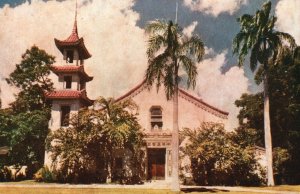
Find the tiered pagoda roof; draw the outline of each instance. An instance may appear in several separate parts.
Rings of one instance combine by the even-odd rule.
[[[74,47],[78,49],[79,57],[81,59],[87,59],[91,57],[91,54],[90,54],[85,46],[83,38],[79,38],[78,34],[76,14],[73,28],[71,35],[66,39],[64,40],[59,40],[55,38],[55,43],[57,47],[61,52],[63,54],[64,49],[67,48],[74,48]]]
[[[72,32],[70,36],[66,39],[62,41],[55,38],[55,43],[57,47],[64,56],[64,50],[77,50],[79,55],[79,60],[84,60],[90,58],[91,56],[84,44],[83,38],[79,38],[78,34],[77,23],[77,3],[76,5],[75,20]],[[85,105],[89,106],[93,104],[93,100],[89,99],[85,89],[80,90],[70,89],[65,89],[57,90],[49,92],[45,92],[46,99],[51,100],[78,100]],[[80,79],[85,82],[90,82],[93,78],[86,73],[83,65],[71,65],[55,65],[51,66],[51,70],[57,75],[62,75],[66,74],[66,75],[74,73],[79,75]]]
[[[50,100],[60,99],[64,100],[64,99],[68,100],[71,99],[78,99],[82,101],[85,105],[90,106],[93,104],[93,100],[92,100],[87,97],[86,91],[85,89],[80,91],[74,90],[59,90],[48,92],[45,93],[46,98]]]
[[[93,81],[93,77],[90,76],[85,72],[84,67],[83,65],[78,66],[74,65],[57,66],[53,66],[55,65],[51,66],[51,70],[57,75],[60,73],[78,73],[80,77],[84,79],[87,82],[91,81],[92,79]]]

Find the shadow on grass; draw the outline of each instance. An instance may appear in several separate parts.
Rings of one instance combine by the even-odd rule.
[[[229,190],[214,189],[202,188],[182,188],[181,191],[185,193],[198,192],[209,192],[213,193],[222,192],[229,192]]]

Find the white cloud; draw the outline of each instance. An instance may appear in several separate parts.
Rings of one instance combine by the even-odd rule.
[[[78,14],[78,25],[79,37],[83,36],[85,41],[86,46],[92,55],[92,58],[86,60],[85,65],[88,73],[95,78],[93,81],[87,84],[88,95],[92,98],[96,98],[100,95],[107,96],[119,96],[132,86],[140,82],[143,78],[147,63],[145,52],[146,52],[146,44],[144,30],[135,25],[139,18],[139,14],[133,11],[134,0],[117,0],[91,1],[83,0],[78,2],[79,7]],[[16,64],[20,62],[23,53],[34,44],[56,57],[57,64],[63,63],[61,54],[56,47],[54,43],[54,37],[62,40],[66,39],[70,34],[72,30],[74,19],[75,1],[45,1],[33,0],[30,4],[27,2],[14,8],[7,6],[0,9],[0,40],[1,44],[0,61],[1,75],[7,76],[12,72]],[[4,105],[12,101],[11,94],[14,91],[2,81],[2,93]],[[58,78],[53,76],[55,80]]]
[[[84,37],[85,43],[92,56],[92,57],[85,62],[85,66],[89,74],[94,77],[94,81],[87,83],[87,91],[90,98],[94,99],[99,96],[111,96],[118,97],[126,92],[142,80],[147,66],[146,51],[147,43],[144,30],[136,26],[136,24],[139,18],[139,14],[131,10],[135,0],[118,0],[86,1],[79,1],[80,8],[78,11],[78,21],[79,35]],[[34,0],[30,3],[25,3],[14,8],[7,6],[0,9],[0,22],[3,28],[0,28],[0,40],[1,44],[0,61],[1,75],[6,76],[14,70],[15,66],[21,59],[21,55],[34,44],[45,50],[56,57],[57,64],[63,63],[61,54],[56,47],[54,43],[54,37],[62,40],[68,37],[71,32],[73,26],[75,1],[45,1]],[[237,122],[236,116],[239,110],[232,103],[240,97],[241,93],[247,92],[247,86],[248,80],[244,77],[243,70],[236,67],[231,68],[226,74],[222,74],[220,70],[221,66],[225,63],[225,52],[216,55],[212,48],[206,48],[207,53],[214,56],[205,60],[199,64],[199,75],[197,81],[197,91],[203,99],[212,105],[231,113],[229,119],[231,126],[236,126]],[[13,101],[13,94],[16,90],[7,85],[4,81],[1,81],[1,98],[4,104]],[[198,23],[195,21],[187,28],[186,33],[191,34]],[[53,76],[53,80],[57,80],[57,76]]]
[[[300,43],[300,27],[299,29],[300,23],[300,14],[299,10],[300,6],[300,1],[298,0],[283,0],[279,1],[275,9],[275,13],[278,18],[276,25],[277,29],[280,31],[286,32],[292,35],[295,39],[297,44],[299,45]]]
[[[198,65],[198,75],[197,82],[196,91],[201,98],[206,102],[223,110],[229,112],[228,124],[225,129],[231,130],[238,126],[238,122],[237,117],[239,110],[234,104],[235,100],[239,99],[242,93],[246,93],[248,92],[247,88],[249,83],[248,79],[244,75],[244,70],[235,66],[228,71],[224,74],[221,72],[221,68],[226,62],[226,57],[227,51],[218,54],[211,58],[206,59]]]
[[[198,22],[197,21],[193,21],[190,25],[183,29],[183,34],[187,36],[188,38],[192,37],[192,35],[195,29],[198,24]]]
[[[191,9],[192,11],[196,11],[203,12],[207,14],[212,15],[216,17],[220,14],[225,12],[231,14],[231,15],[236,11],[238,10],[241,4],[246,4],[247,2],[247,0],[201,0],[184,0],[184,5],[185,5]]]

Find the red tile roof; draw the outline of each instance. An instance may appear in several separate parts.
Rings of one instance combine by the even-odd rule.
[[[82,94],[81,95],[81,91],[69,90],[58,90],[60,91],[56,91],[48,92],[46,93],[46,97],[51,99],[55,99],[68,98],[68,99],[71,98],[80,98]]]
[[[68,65],[54,66],[55,65],[51,66],[51,70],[56,74],[61,73],[78,73],[79,75],[80,76],[84,78],[86,80],[84,81],[89,81],[93,80],[93,77],[90,76],[85,72],[84,67],[83,65],[78,66],[74,65]]]
[[[85,104],[90,105],[94,104],[93,103],[93,100],[91,100],[87,97],[86,90],[76,91],[78,90],[55,90],[57,91],[46,92],[45,95],[46,98],[51,100],[56,99],[66,99],[64,100],[71,99],[78,99],[82,100]]]
[[[77,42],[79,40],[78,31],[77,25],[77,21],[75,18],[75,20],[72,32],[70,36],[66,39],[62,42],[70,43]]]

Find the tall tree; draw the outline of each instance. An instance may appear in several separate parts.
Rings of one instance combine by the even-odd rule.
[[[124,101],[120,102],[116,102],[113,98],[106,99],[102,97],[95,101],[95,105],[102,108],[95,113],[100,120],[99,124],[100,124],[104,134],[106,138],[107,136],[106,142],[107,146],[105,151],[107,151],[107,155],[108,159],[107,166],[108,171],[107,182],[114,180],[113,174],[114,168],[114,161],[116,156],[114,152],[118,149],[129,149],[133,153],[140,152],[137,150],[135,145],[140,148],[142,144],[142,134],[140,131],[140,126],[137,121],[136,117],[137,111],[137,105],[133,101],[129,100]],[[138,168],[138,166],[135,167]]]
[[[22,59],[20,63],[16,64],[16,68],[9,76],[6,80],[9,84],[17,87],[20,91],[16,99],[11,105],[15,112],[22,112],[36,110],[41,110],[47,107],[46,101],[44,97],[44,92],[49,91],[53,89],[53,83],[49,77],[51,65],[55,62],[54,56],[49,55],[45,50],[40,49],[36,46],[32,46],[31,48],[26,50],[26,52],[22,55]]]
[[[178,124],[178,86],[180,79],[179,74],[179,70],[182,69],[187,73],[187,84],[188,88],[192,86],[194,88],[196,84],[197,69],[196,62],[200,62],[204,54],[204,45],[201,39],[197,35],[190,37],[184,36],[180,27],[171,21],[168,22],[156,20],[149,23],[146,27],[146,32],[150,34],[147,51],[148,59],[148,67],[146,71],[146,82],[148,86],[152,86],[156,82],[157,91],[162,84],[165,88],[167,100],[173,99],[173,122],[172,145],[172,190],[176,191],[180,191],[179,184],[178,169],[179,165],[178,160],[179,146],[178,133],[179,129]]]
[[[272,128],[272,144],[275,149],[273,152],[273,158],[276,153],[277,147],[288,150],[291,159],[284,164],[281,168],[276,167],[276,161],[272,162],[275,169],[274,173],[275,177],[281,177],[276,181],[284,180],[284,182],[291,184],[298,184],[300,180],[299,177],[300,168],[295,164],[298,164],[300,160],[299,144],[300,140],[300,89],[300,54],[299,56],[300,47],[297,47],[294,52],[288,49],[286,49],[276,66],[269,66],[269,76],[270,112],[270,120]],[[241,109],[238,116],[241,127],[236,131],[241,135],[245,136],[251,128],[256,130],[254,136],[250,134],[251,138],[256,145],[263,146],[263,93],[260,92],[256,94],[244,94],[234,103]],[[260,83],[262,78],[260,76],[262,72],[258,71],[256,75],[256,80]]]
[[[17,64],[15,69],[6,80],[10,85],[15,86],[20,90],[16,97],[16,101],[10,104],[10,108],[0,111],[0,117],[3,122],[0,128],[0,137],[5,139],[6,145],[10,147],[10,151],[8,155],[7,165],[13,165],[18,166],[27,165],[29,171],[33,171],[42,166],[44,162],[45,144],[45,139],[48,132],[48,123],[50,116],[50,111],[49,106],[46,102],[44,96],[44,92],[52,89],[52,82],[49,77],[50,71],[50,67],[54,62],[54,57],[46,53],[46,51],[40,49],[36,46],[33,46],[22,55],[21,63]]]
[[[288,45],[291,47],[295,47],[295,41],[292,36],[286,33],[275,31],[274,26],[276,21],[276,17],[270,16],[271,2],[267,2],[262,5],[261,10],[258,10],[255,15],[251,15],[245,14],[238,19],[241,28],[239,33],[235,37],[233,41],[233,53],[238,55],[239,66],[243,65],[246,55],[250,52],[250,67],[253,72],[258,67],[258,63],[262,65],[259,67],[263,73],[264,97],[264,130],[267,164],[267,172],[268,186],[273,186],[274,184],[272,161],[272,144],[270,120],[269,105],[269,87],[268,83],[269,77],[269,66],[274,65],[278,62],[278,58],[283,51],[284,45]]]

